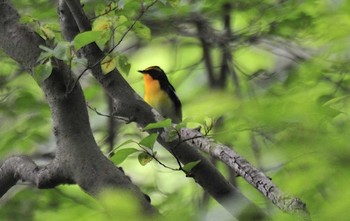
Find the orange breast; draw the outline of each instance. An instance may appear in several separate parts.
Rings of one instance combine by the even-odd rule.
[[[174,109],[173,105],[169,97],[165,92],[161,90],[160,85],[158,80],[154,80],[150,75],[146,74],[144,74],[145,91],[144,98],[145,101],[154,108],[158,110],[162,115],[166,117],[170,117],[170,113],[174,111],[173,109]]]

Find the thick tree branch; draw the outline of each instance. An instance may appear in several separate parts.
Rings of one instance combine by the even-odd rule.
[[[67,90],[74,80],[70,68],[62,61],[51,57],[53,70],[50,76],[40,85],[45,95],[51,110],[55,137],[56,137],[57,147],[56,155],[52,163],[44,167],[38,167],[31,161],[27,157],[11,158],[3,164],[0,170],[0,177],[5,178],[0,180],[0,186],[4,186],[3,192],[6,192],[18,179],[28,181],[39,187],[52,187],[62,182],[64,183],[71,182],[77,183],[83,190],[92,195],[96,195],[106,188],[113,188],[117,187],[129,190],[136,196],[146,212],[153,212],[155,211],[138,187],[132,184],[129,178],[102,154],[94,139],[90,125],[85,101],[82,90],[79,83],[67,94]],[[21,65],[28,69],[34,66],[40,53],[39,44],[44,44],[43,40],[27,27],[18,22],[19,17],[15,9],[11,6],[7,0],[2,0],[0,3],[0,11],[2,16],[0,16],[0,47],[15,60]]]
[[[255,206],[248,200],[220,174],[214,166],[195,149],[186,143],[179,143],[178,141],[168,142],[169,131],[164,129],[157,129],[149,132],[159,132],[158,142],[166,148],[171,153],[184,164],[200,160],[200,162],[191,172],[195,181],[207,191],[230,212],[237,216],[245,206],[250,205],[257,214],[262,214],[261,210]],[[159,113],[144,102],[130,86],[121,75],[117,69],[106,75],[102,73],[100,65],[91,66],[91,73],[100,83],[109,95],[113,98],[115,109],[115,114],[137,123],[139,126],[144,127],[149,124],[162,119]],[[89,27],[80,27],[81,24],[86,24],[86,22],[81,20],[88,20],[79,4],[73,3],[70,1],[65,1],[70,11],[73,12],[72,16],[77,22],[80,31],[89,30]],[[103,55],[102,51],[94,43],[86,46],[83,50],[83,54],[88,60],[90,64],[98,63]],[[60,11],[65,11],[61,16],[70,16],[64,4],[61,5]],[[67,21],[71,18],[65,18],[60,21]],[[255,214],[251,210],[250,213]]]
[[[205,137],[198,131],[184,128],[180,132],[182,139],[187,140],[187,142],[195,147],[199,148],[203,151],[220,160],[235,170],[235,172],[245,179],[249,183],[258,190],[272,202],[282,210],[286,212],[299,214],[304,217],[310,217],[306,208],[306,204],[301,201],[300,199],[289,196],[281,191],[264,173],[255,168],[247,161],[233,150],[226,146],[212,142],[209,138]]]
[[[0,46],[6,54],[15,60],[23,67],[27,69],[31,69],[35,64],[36,61],[40,54],[40,49],[39,51],[37,46],[44,43],[43,39],[26,26],[18,23],[19,16],[16,10],[9,4],[8,0],[0,0]],[[22,50],[14,50],[14,48],[20,49]]]
[[[10,188],[16,184],[19,180],[29,182],[33,185],[40,189],[47,188],[52,188],[60,184],[71,184],[75,182],[67,178],[64,173],[56,168],[54,163],[44,166],[37,166],[29,157],[25,156],[15,156],[9,158],[4,161],[0,168],[0,197],[4,195]]]

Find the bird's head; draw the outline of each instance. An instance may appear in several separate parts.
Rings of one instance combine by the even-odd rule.
[[[153,80],[162,80],[167,78],[163,70],[158,66],[153,66],[149,67],[143,70],[141,70],[137,71],[145,75],[149,75]]]

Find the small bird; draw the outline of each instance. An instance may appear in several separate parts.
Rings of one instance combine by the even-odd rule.
[[[170,118],[173,123],[180,123],[182,120],[182,114],[181,103],[177,95],[173,86],[172,86],[163,70],[157,66],[151,66],[144,70],[139,70],[138,72],[142,73],[144,77],[145,91],[144,96],[144,100],[166,118]]]

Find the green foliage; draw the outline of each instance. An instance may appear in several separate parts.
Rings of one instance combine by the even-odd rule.
[[[127,57],[123,55],[120,55],[116,58],[118,58],[118,67],[122,73],[123,73],[127,76],[128,75],[130,71],[131,65],[129,62]]]
[[[210,34],[223,32],[223,4],[230,1],[193,1],[161,0],[145,12],[141,20],[134,20],[153,1],[141,1],[124,0],[107,4],[96,1],[85,2],[84,9],[96,16],[92,18],[94,31],[78,34],[72,44],[62,41],[55,7],[48,1],[13,1],[23,15],[21,19],[23,24],[28,24],[46,40],[53,41],[53,47],[40,47],[43,51],[33,72],[34,81],[28,74],[19,73],[21,69],[0,51],[0,154],[3,159],[9,154],[48,151],[56,146],[51,134],[50,112],[38,85],[49,76],[52,68],[49,60],[54,57],[62,60],[73,66],[87,66],[87,61],[71,53],[71,45],[77,50],[95,41],[106,53],[115,48],[108,56],[115,59],[113,65],[121,71],[134,89],[141,94],[143,89],[142,77],[135,71],[153,65],[159,65],[166,71],[183,104],[183,112],[187,126],[194,127],[205,125],[206,119],[217,119],[208,136],[233,148],[254,165],[262,170],[286,193],[297,196],[305,202],[314,220],[340,219],[347,216],[350,196],[348,175],[350,154],[348,141],[350,128],[349,65],[350,1],[256,1],[234,1],[231,18],[234,42],[230,44],[235,70],[239,78],[241,96],[236,96],[231,74],[227,80],[227,89],[215,90],[208,87],[206,69],[202,61],[202,49],[196,34],[196,27],[189,22],[194,15],[203,16],[215,30]],[[119,146],[108,152],[115,153],[111,160],[118,165],[122,163],[125,171],[148,194],[161,213],[165,214],[164,220],[200,220],[203,213],[214,220],[220,218],[216,203],[210,200],[207,210],[203,212],[197,205],[202,202],[202,189],[181,173],[164,168],[157,163],[150,163],[155,155],[164,164],[177,169],[178,163],[156,143],[157,134],[152,134],[144,138],[133,125],[122,125],[118,131]],[[16,189],[2,206],[0,216],[5,220],[136,220],[141,218],[134,200],[122,193],[108,193],[96,201],[74,186],[64,186],[54,190]],[[238,187],[249,199],[259,206],[268,210],[274,220],[295,220],[294,216],[283,213],[266,202],[259,192],[238,177]],[[81,80],[87,102],[103,112],[106,107],[101,87],[88,77]],[[96,139],[103,150],[107,149],[105,139],[107,127],[102,117],[90,112],[91,122]],[[212,53],[214,69],[217,73],[221,64],[221,50],[217,49]],[[143,130],[148,130],[171,126],[170,119],[146,126]],[[169,142],[177,139],[177,130],[184,125],[179,125],[169,136]],[[200,162],[192,162],[182,167],[188,172]],[[212,48],[216,46],[215,39],[207,36]],[[219,163],[218,167],[225,175],[228,169]],[[285,61],[289,62],[289,68],[279,68]],[[299,58],[299,50],[309,55]]]
[[[100,31],[86,31],[88,32],[83,32],[76,35],[73,41],[73,43],[75,50],[78,50],[83,47],[93,42],[96,42],[97,40],[102,38],[102,32]]]
[[[63,61],[67,61],[69,60],[71,56],[70,51],[70,44],[69,42],[61,41],[59,42],[58,42],[56,46],[53,50],[53,56],[58,59]]]
[[[149,135],[142,139],[139,143],[139,145],[147,148],[151,150],[152,150],[156,141],[158,137],[158,134],[157,133],[153,133]]]
[[[0,91],[0,137],[0,155],[4,157],[12,153],[29,153],[37,150],[39,144],[46,144],[48,146],[52,146],[49,142],[49,135],[51,131],[50,118],[50,112],[41,92],[37,84],[29,74],[21,74],[15,77],[16,67],[10,62],[6,63],[11,66],[9,74],[9,76],[1,75],[1,83],[2,85]]]
[[[190,173],[192,169],[200,163],[200,160],[192,162],[186,164],[181,168],[188,173]]]
[[[98,200],[94,199],[73,186],[68,187],[70,188],[59,188],[56,190],[48,190],[46,194],[34,194],[29,191],[25,191],[21,192],[22,197],[28,197],[29,201],[22,202],[15,198],[14,201],[17,201],[17,210],[1,210],[3,217],[11,217],[7,220],[22,220],[25,216],[27,220],[41,221],[50,219],[51,220],[83,220],[87,221],[92,220],[102,221],[107,220],[141,220],[142,214],[136,199],[129,193],[125,191],[117,191],[107,190],[99,195]],[[34,205],[30,205],[31,202]]]
[[[113,162],[117,164],[118,165],[122,163],[128,156],[134,153],[139,151],[138,149],[132,148],[126,148],[122,149],[116,152],[115,156],[113,158]]]
[[[87,59],[85,58],[79,58],[74,56],[71,62],[72,67],[73,69],[79,66],[86,67],[87,67],[88,63]]]
[[[150,40],[151,40],[151,32],[150,28],[149,28],[141,23],[142,22],[137,21],[134,26],[134,31],[137,36],[143,39]]]
[[[145,152],[141,152],[138,156],[138,160],[141,165],[144,166],[146,165],[153,160],[153,158],[149,153]]]
[[[171,119],[165,119],[165,120],[154,123],[151,123],[149,124],[145,127],[142,129],[145,131],[153,129],[162,128],[170,127],[171,125]]]
[[[43,64],[40,64],[35,67],[33,73],[33,77],[38,84],[40,84],[51,75],[52,69],[53,69],[50,61],[47,62]]]

